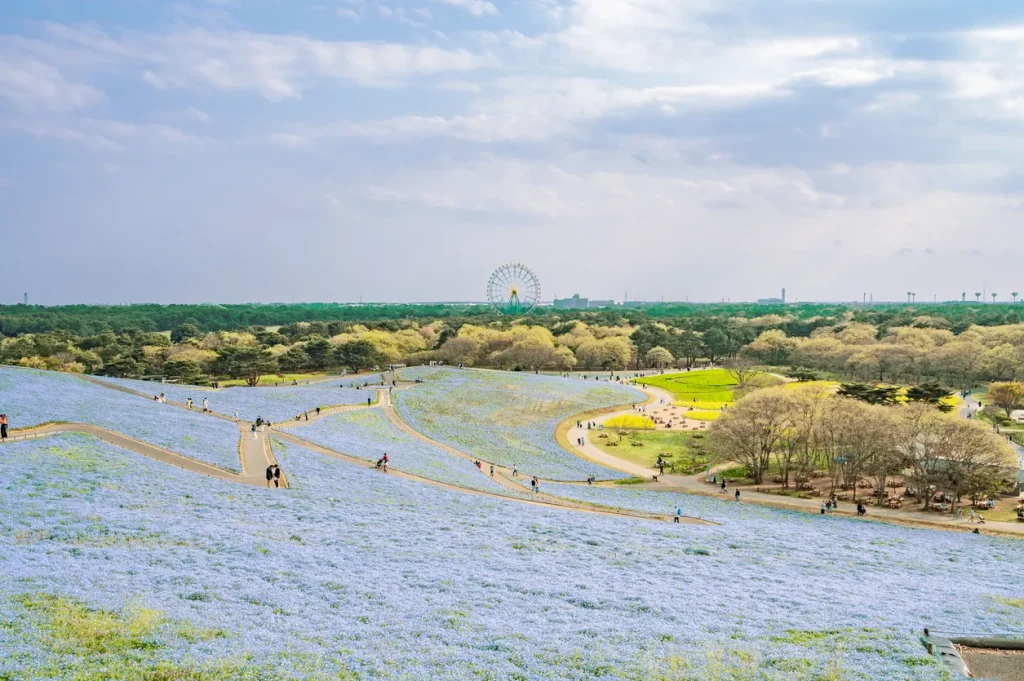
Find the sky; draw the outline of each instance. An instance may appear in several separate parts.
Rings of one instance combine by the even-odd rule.
[[[914,290],[918,301],[1024,290],[1024,238],[1024,3],[1012,0],[79,0],[4,0],[0,5],[0,302],[64,303],[482,300],[490,271],[506,262],[524,262],[539,275],[544,296],[715,301],[787,295],[799,300],[900,300]]]

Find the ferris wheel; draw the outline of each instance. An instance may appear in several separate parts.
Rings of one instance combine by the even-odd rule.
[[[487,298],[490,304],[501,314],[520,314],[532,310],[538,303],[540,299],[541,289],[538,277],[526,266],[520,263],[510,263],[498,267],[491,276],[487,285]]]

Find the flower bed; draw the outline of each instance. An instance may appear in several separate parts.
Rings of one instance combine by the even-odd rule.
[[[414,429],[477,457],[509,467],[516,464],[523,474],[558,480],[582,480],[593,474],[600,479],[616,479],[629,476],[579,458],[561,448],[554,439],[554,428],[563,420],[590,410],[644,401],[647,396],[633,388],[608,382],[600,383],[513,372],[453,369],[446,367],[418,367],[401,370],[403,379],[422,379],[424,383],[394,395],[395,407]]]
[[[237,386],[216,390],[204,387],[104,377],[94,377],[100,380],[150,395],[164,393],[169,400],[184,403],[190,396],[200,411],[203,398],[208,399],[211,411],[233,417],[237,409],[240,419],[250,422],[261,416],[273,423],[289,420],[301,413],[323,407],[365,403],[368,396],[376,402],[376,390],[341,389],[339,383],[321,384],[306,386],[261,386],[257,387]]]
[[[239,431],[233,424],[197,412],[191,413],[166,404],[161,404],[89,383],[72,374],[0,366],[0,412],[8,414],[11,429],[27,428],[49,422],[79,422],[103,427],[150,443],[194,459],[237,472],[241,470],[238,449]]]
[[[335,451],[371,461],[378,461],[387,452],[390,468],[444,483],[499,494],[511,494],[508,490],[481,473],[473,463],[420,440],[395,427],[379,409],[354,411],[330,415],[293,431],[292,434]]]
[[[346,465],[292,446],[276,451],[294,486],[286,492],[242,487],[201,476],[165,476],[159,463],[130,455],[86,437],[68,436],[10,445],[5,454],[15,461],[0,482],[0,677],[37,678],[48,668],[60,670],[58,677],[106,678],[117,659],[80,644],[59,648],[52,639],[66,628],[38,627],[19,603],[23,594],[52,594],[116,612],[129,605],[161,611],[178,634],[164,628],[125,655],[184,669],[235,661],[268,671],[258,678],[320,678],[348,673],[351,678],[452,680],[469,678],[592,679],[712,678],[710,667],[742,667],[747,673],[716,677],[797,681],[813,679],[938,681],[946,676],[915,640],[921,626],[969,632],[1017,629],[1021,610],[1009,604],[1024,588],[1024,543],[1012,540],[923,530],[760,509],[713,499],[670,495],[706,506],[726,523],[716,527],[678,525],[555,510],[445,490]],[[581,495],[667,511],[677,500],[653,491],[570,487]]]

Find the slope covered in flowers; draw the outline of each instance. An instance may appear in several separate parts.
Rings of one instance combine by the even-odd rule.
[[[446,367],[416,367],[401,370],[400,375],[405,380],[420,379],[424,382],[394,396],[395,407],[413,428],[439,441],[483,459],[509,467],[516,465],[524,474],[559,480],[581,480],[593,474],[600,479],[623,478],[624,474],[581,459],[562,449],[554,439],[555,427],[563,420],[589,410],[643,401],[647,396],[633,388],[609,382],[594,382],[514,372],[463,370]]]
[[[498,494],[507,494],[508,490],[481,473],[473,463],[413,437],[394,426],[379,409],[344,412],[327,416],[289,432],[304,439],[341,453],[375,462],[387,452],[391,468],[436,481]]]
[[[86,423],[110,429],[164,448],[185,456],[235,472],[241,469],[238,449],[239,431],[233,424],[196,412],[191,413],[170,405],[162,404],[86,382],[72,374],[0,366],[0,413],[7,413],[11,429],[21,429],[51,422]]]
[[[85,436],[65,436],[46,442],[16,443],[5,450],[20,462],[0,483],[0,672],[33,678],[60,656],[63,679],[86,670],[101,678],[95,651],[55,649],[51,631],[24,616],[25,604],[55,596],[109,611],[139,606],[161,612],[178,629],[154,628],[133,656],[191,668],[235,661],[289,678],[440,679],[739,679],[876,681],[880,679],[939,681],[945,674],[924,655],[914,635],[922,625],[959,630],[989,630],[1011,620],[1014,609],[999,598],[1021,593],[1024,547],[1013,541],[846,521],[821,524],[764,508],[751,512],[709,499],[728,521],[721,526],[678,525],[547,509],[445,490],[360,469],[292,447],[277,452],[294,485],[287,493],[235,486],[206,477],[165,476],[161,464],[118,451]],[[646,493],[581,487],[582,493],[621,496],[620,501],[645,505]],[[736,673],[711,677],[722,666]],[[667,500],[651,496],[661,511]]]
[[[150,395],[164,393],[169,400],[182,403],[191,396],[197,408],[201,410],[202,400],[206,398],[212,411],[233,417],[237,410],[240,419],[252,422],[259,416],[274,423],[292,419],[305,411],[313,411],[317,407],[364,404],[368,396],[375,401],[377,396],[375,390],[359,390],[339,387],[340,383],[322,384],[315,386],[261,386],[257,387],[237,386],[215,390],[211,388],[105,377],[94,377],[99,380]]]

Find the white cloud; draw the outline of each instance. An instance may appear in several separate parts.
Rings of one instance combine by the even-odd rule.
[[[466,10],[472,15],[478,17],[498,15],[498,11],[496,6],[486,0],[435,0],[433,1]]]
[[[318,80],[329,79],[347,81],[366,86],[384,86],[398,83],[412,76],[451,72],[468,72],[486,65],[487,60],[464,49],[444,49],[432,46],[382,42],[328,41],[299,36],[197,28],[183,29],[160,35],[129,35],[117,41],[96,29],[82,29],[50,24],[49,30],[53,36],[79,48],[144,64],[143,79],[158,89],[204,86],[227,91],[255,91],[271,101],[300,97],[304,88],[314,87]]]
[[[71,82],[65,78],[57,68],[32,58],[0,54],[0,97],[9,100],[22,110],[29,111],[45,110],[52,111],[69,111],[93,105],[105,100],[105,93],[87,84]]]

